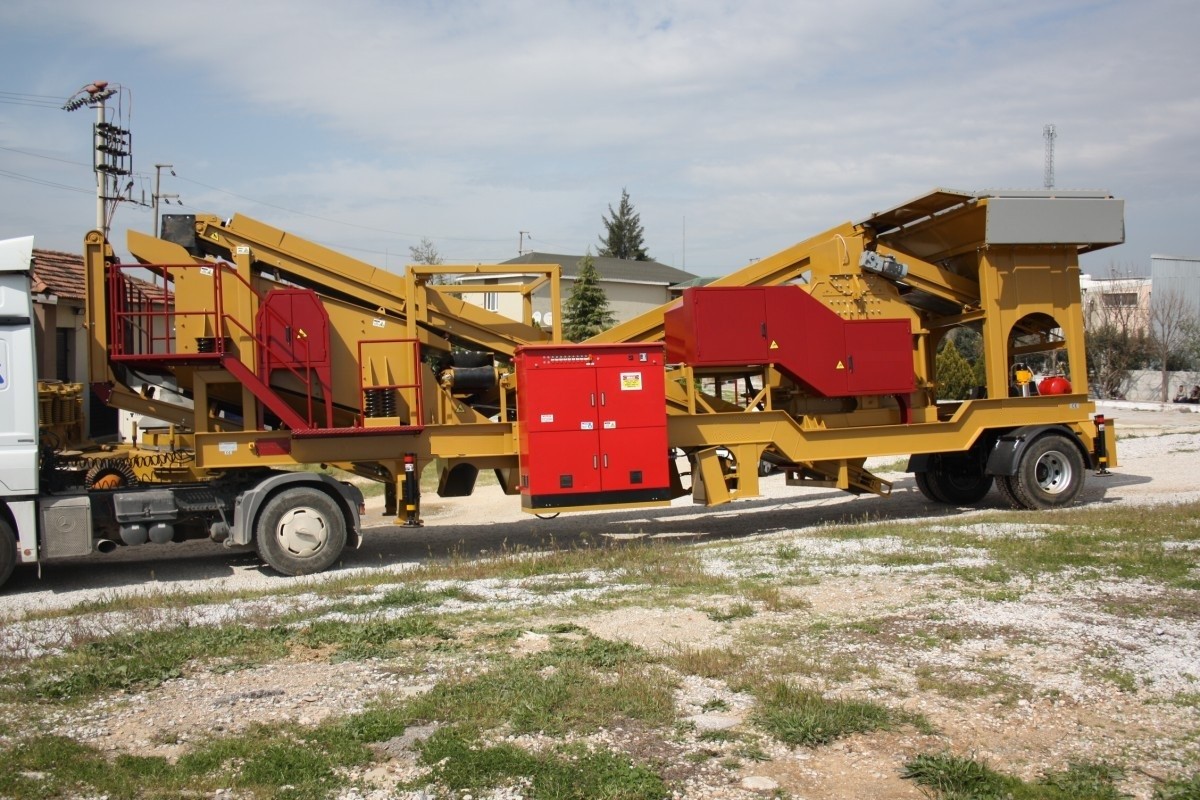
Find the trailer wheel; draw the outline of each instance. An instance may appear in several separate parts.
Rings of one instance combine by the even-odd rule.
[[[927,474],[936,493],[947,503],[953,505],[973,505],[983,499],[993,486],[993,477],[983,473],[981,469],[955,470],[939,469]]]
[[[948,501],[938,493],[937,488],[931,478],[929,472],[923,471],[914,472],[914,477],[917,488],[924,497],[932,502],[941,503],[945,503]]]
[[[309,487],[295,487],[282,491],[270,499],[263,508],[257,523],[255,541],[258,554],[273,570],[289,576],[317,573],[328,568],[340,557],[347,540],[346,522],[341,509],[335,500],[322,491]]]
[[[1001,494],[1012,508],[1017,509],[1025,509],[1027,508],[1018,498],[1014,486],[1014,480],[1013,476],[1002,475],[996,477],[995,482]]]
[[[0,517],[0,587],[6,582],[13,572],[16,562],[17,554],[17,541],[12,527],[5,518]]]
[[[1083,457],[1075,444],[1064,436],[1057,434],[1048,434],[1032,442],[1021,454],[1016,473],[1008,480],[1013,495],[1022,506],[1028,509],[1040,510],[1061,507],[1070,504],[1082,489],[1084,478],[1084,466]]]

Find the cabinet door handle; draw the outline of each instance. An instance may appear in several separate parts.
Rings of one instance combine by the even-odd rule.
[[[592,407],[596,407],[596,395],[594,392],[590,394],[590,403]]]
[[[599,465],[598,456],[594,455],[593,458],[593,469],[598,469]]]
[[[606,395],[603,391],[600,394],[600,402],[601,406],[605,406],[606,404]]]
[[[608,457],[606,453],[603,456],[603,466],[606,470],[609,466],[608,461]]]

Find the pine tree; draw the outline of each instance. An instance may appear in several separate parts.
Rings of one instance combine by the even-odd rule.
[[[640,215],[633,209],[627,190],[623,188],[619,207],[615,212],[609,203],[608,215],[601,218],[606,230],[605,234],[599,237],[601,248],[599,252],[600,256],[629,260],[646,261],[651,260],[645,250],[643,237],[644,232],[640,222]]]
[[[953,340],[948,340],[936,357],[936,378],[938,399],[967,399],[976,384],[971,364],[960,354]]]
[[[615,317],[609,309],[607,297],[599,282],[600,277],[595,267],[590,250],[579,262],[579,270],[570,295],[564,305],[563,324],[563,337],[570,341],[579,342],[598,334],[615,323]]]

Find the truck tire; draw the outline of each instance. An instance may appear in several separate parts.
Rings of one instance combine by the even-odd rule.
[[[0,587],[5,584],[13,572],[17,557],[17,541],[12,527],[6,519],[0,517]]]
[[[281,574],[292,576],[316,573],[327,569],[340,557],[347,540],[346,522],[341,508],[333,498],[318,489],[306,486],[283,489],[266,502],[259,516],[255,531],[255,543],[258,554],[270,567]]]
[[[1042,510],[1061,507],[1070,504],[1082,489],[1084,478],[1084,460],[1079,448],[1065,436],[1051,433],[1041,437],[1030,444],[1021,454],[1016,473],[1009,478],[1009,488],[1020,505],[1027,509]]]

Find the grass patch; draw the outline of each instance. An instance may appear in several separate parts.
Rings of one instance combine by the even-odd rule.
[[[634,764],[625,756],[603,750],[589,751],[582,748],[564,748],[555,752],[535,754],[507,744],[486,746],[460,728],[441,729],[422,744],[420,749],[422,762],[432,767],[431,779],[453,792],[497,788],[524,784],[522,795],[533,800],[590,800],[594,798],[609,798],[625,800],[657,800],[668,795],[668,789],[660,776],[648,768]]]
[[[189,664],[213,666],[223,671],[242,669],[285,658],[293,646],[333,647],[333,660],[352,660],[397,655],[404,640],[416,638],[447,638],[447,634],[427,617],[416,615],[390,620],[319,620],[299,629],[280,625],[259,628],[240,625],[182,627],[168,630],[142,630],[114,635],[99,641],[85,642],[64,653],[36,659],[12,671],[15,688],[4,692],[13,699],[30,696],[55,701],[85,698],[104,692],[150,688],[182,675]]]
[[[947,755],[923,754],[906,763],[903,776],[923,787],[937,800],[1117,800],[1125,796],[1115,788],[1115,783],[1122,775],[1122,770],[1106,764],[1072,764],[1065,771],[1048,773],[1033,784],[996,771],[987,765],[971,759]]]
[[[541,732],[550,735],[562,735],[571,732],[589,732],[620,719],[635,719],[654,725],[668,725],[674,720],[673,681],[665,671],[648,664],[648,655],[634,646],[587,637],[583,640],[558,641],[549,651],[517,660],[503,660],[491,671],[461,681],[441,683],[429,692],[410,701],[404,709],[409,721],[444,722],[467,725],[484,731],[507,724],[515,733]]]
[[[777,681],[757,692],[759,707],[753,716],[754,722],[777,739],[789,745],[811,747],[823,745],[851,734],[891,729],[903,722],[915,723],[918,718],[896,712],[876,703],[848,700],[829,699],[814,691],[800,688],[789,682]]]
[[[717,622],[727,622],[750,617],[754,615],[754,608],[749,602],[739,602],[723,609],[715,609],[707,611],[708,618]]]
[[[742,670],[748,659],[748,655],[744,651],[730,647],[718,648],[698,648],[684,647],[667,656],[667,663],[681,673],[708,678],[726,679]]]
[[[84,643],[65,653],[40,659],[15,672],[15,683],[24,690],[21,694],[52,700],[61,700],[86,697],[103,692],[155,686],[180,675],[188,662],[221,660],[229,668],[254,665],[285,657],[291,633],[282,627],[259,628],[231,625],[218,627],[189,627],[160,631],[145,630],[112,636],[103,640]]]
[[[1011,676],[1003,672],[991,670],[967,670],[921,665],[914,672],[918,689],[922,691],[932,691],[952,700],[966,700],[999,695],[1002,703],[1011,704],[1021,698],[1024,687]]]
[[[99,795],[115,799],[209,794],[226,787],[261,798],[284,798],[290,800],[319,800],[346,782],[337,776],[336,768],[369,761],[369,750],[353,745],[337,749],[316,748],[303,741],[304,734],[295,728],[278,729],[263,726],[238,736],[206,742],[173,765],[162,758],[122,755],[111,761],[98,751],[60,736],[43,736],[24,741],[3,754],[6,769],[0,772],[0,797],[31,798]]]
[[[369,658],[385,658],[395,656],[404,649],[405,640],[420,638],[446,639],[450,636],[428,617],[421,615],[413,615],[392,619],[372,619],[360,622],[340,620],[321,620],[313,622],[299,631],[294,637],[297,643],[312,648],[334,646],[336,650],[334,661],[363,660]]]
[[[1170,780],[1157,787],[1153,796],[1154,800],[1195,800],[1200,797],[1200,773],[1196,773],[1189,778],[1179,778]]]

